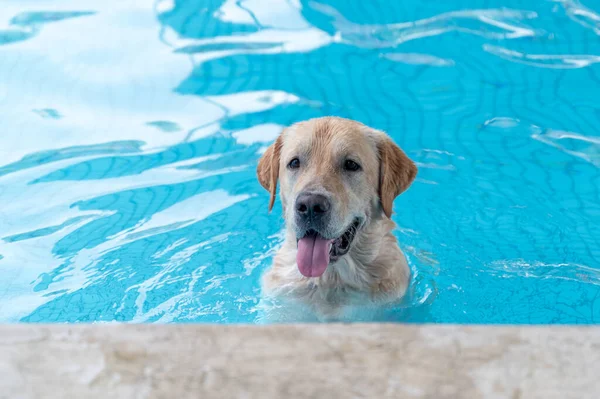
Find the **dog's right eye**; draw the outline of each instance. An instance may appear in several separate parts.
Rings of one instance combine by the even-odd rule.
[[[289,162],[288,167],[290,169],[298,169],[300,166],[300,162],[298,158],[294,158]]]

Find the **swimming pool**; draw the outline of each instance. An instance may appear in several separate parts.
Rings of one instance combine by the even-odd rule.
[[[369,1],[227,0],[92,1],[88,0],[7,0],[0,14],[0,322],[255,322],[260,278],[282,238],[280,206],[267,213],[268,196],[255,179],[256,160],[284,126],[312,117],[334,115],[355,119],[388,132],[419,166],[421,172],[412,188],[394,202],[397,236],[415,274],[405,308],[387,321],[455,323],[596,323],[600,317],[600,5],[590,0]]]

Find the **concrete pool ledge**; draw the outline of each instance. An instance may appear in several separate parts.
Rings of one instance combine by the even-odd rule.
[[[510,327],[382,324],[245,326],[201,325],[48,325],[17,324],[0,326],[0,398],[289,398],[387,397],[393,398],[600,398],[600,327]]]

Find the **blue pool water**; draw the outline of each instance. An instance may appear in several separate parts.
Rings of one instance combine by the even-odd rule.
[[[338,114],[387,131],[421,168],[417,181],[395,204],[397,236],[415,274],[405,308],[391,321],[481,323],[596,323],[600,318],[600,3],[595,0],[408,0],[398,1],[210,0],[108,1],[75,0],[1,0],[0,13],[0,322],[255,322],[260,278],[281,240],[282,222],[279,203],[272,214],[267,213],[268,196],[255,179],[256,160],[285,125],[312,117]]]

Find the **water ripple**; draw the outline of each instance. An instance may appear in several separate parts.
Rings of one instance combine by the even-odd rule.
[[[536,31],[523,25],[517,21],[537,18],[537,12],[506,9],[487,9],[454,11],[414,21],[390,24],[374,25],[357,24],[348,20],[334,8],[328,5],[315,2],[310,2],[311,7],[334,19],[334,24],[337,30],[335,35],[343,42],[347,42],[359,47],[376,48],[393,47],[406,42],[427,37],[439,35],[450,32],[458,32],[476,35],[492,39],[512,39],[536,36]]]
[[[492,271],[501,273],[499,277],[506,278],[513,278],[517,276],[528,278],[547,279],[556,279],[580,282],[582,281],[589,284],[600,285],[600,270],[584,265],[572,263],[564,263],[548,264],[541,262],[528,262],[524,260],[512,260],[510,261],[499,261],[493,262],[490,266]]]
[[[482,48],[491,54],[498,56],[507,60],[532,66],[545,68],[564,69],[583,68],[594,64],[600,62],[600,55],[568,55],[528,54],[493,45],[485,44]]]
[[[20,13],[11,18],[9,22],[9,29],[4,30],[0,30],[0,46],[20,42],[32,38],[40,33],[41,27],[46,24],[81,17],[90,16],[96,13],[92,11],[70,11],[58,12],[41,11],[37,12],[26,12]]]
[[[580,25],[590,29],[598,35],[600,35],[600,14],[590,8],[586,7],[577,0],[549,0],[551,1],[560,4],[564,10],[567,16]]]
[[[405,63],[409,64],[422,65],[427,65],[439,67],[448,66],[454,65],[454,61],[441,58],[426,54],[410,53],[386,53],[381,56],[393,61]]]
[[[592,137],[570,132],[559,131],[551,129],[547,129],[537,133],[532,134],[532,138],[561,150],[566,153],[580,158],[600,167],[600,137]]]

